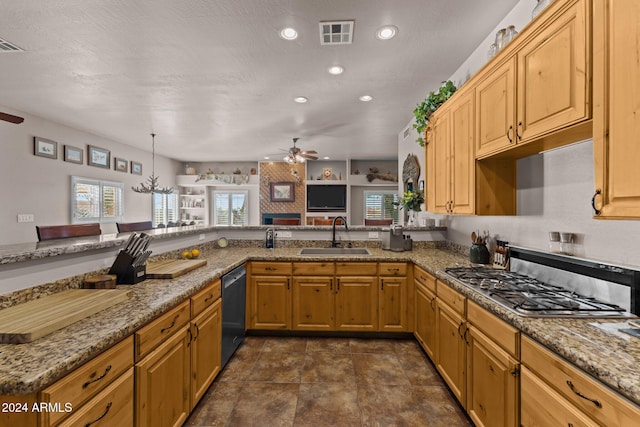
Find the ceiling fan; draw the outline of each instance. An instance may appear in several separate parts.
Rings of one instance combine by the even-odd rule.
[[[17,116],[1,112],[0,113],[0,120],[6,121],[11,123],[18,124],[22,123],[24,120],[24,118]]]
[[[305,162],[305,160],[316,160],[318,159],[316,150],[309,150],[303,151],[295,145],[299,139],[299,137],[292,138],[293,146],[289,148],[288,152],[285,156],[283,160],[288,163],[292,164]]]

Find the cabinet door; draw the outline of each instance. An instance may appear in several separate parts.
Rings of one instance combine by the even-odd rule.
[[[518,78],[517,139],[524,142],[586,119],[590,117],[590,97],[589,82],[590,75],[589,56],[590,48],[587,36],[587,0],[577,0],[561,15],[544,24],[545,28],[531,40],[524,45],[518,53]]]
[[[453,214],[473,214],[475,210],[475,178],[474,113],[473,92],[471,91],[459,98],[450,106],[451,113],[450,169],[450,190],[452,203],[450,208]]]
[[[420,283],[416,281],[415,286],[416,291],[415,304],[415,330],[414,334],[431,360],[435,362],[436,335],[435,337],[436,325],[436,295]]]
[[[135,365],[136,411],[136,427],[181,426],[190,412],[190,353],[188,331],[188,324],[160,345],[139,363]]]
[[[550,387],[546,383],[525,367],[523,366],[521,370],[521,427],[550,426],[568,426],[579,427],[583,426],[594,427],[598,425],[583,413]]]
[[[221,314],[222,300],[218,299],[215,303],[204,311],[191,322],[192,335],[191,350],[191,410],[197,404],[220,371],[221,367],[221,339],[222,331]]]
[[[499,426],[517,426],[518,402],[517,398],[519,366],[518,361],[513,358],[506,352],[475,328],[470,326],[467,335],[469,341],[467,359],[467,410],[475,425],[488,427]]]
[[[379,303],[379,330],[391,332],[404,332],[408,330],[408,283],[406,277],[381,277],[379,280],[380,284]]]
[[[378,299],[377,286],[377,277],[347,276],[338,276],[336,282],[335,306],[336,330],[363,331],[375,331],[378,325],[377,318]]]
[[[333,277],[320,277],[310,276],[308,277],[294,277],[292,293],[293,305],[292,311],[293,317],[293,330],[333,330],[334,326],[334,281]]]
[[[484,157],[490,154],[509,148],[514,140],[515,136],[514,124],[515,120],[515,58],[511,59],[494,69],[488,70],[485,79],[479,82],[476,88],[475,98],[476,130],[476,157]]]
[[[253,329],[272,329],[287,330],[291,328],[291,304],[290,281],[289,277],[279,276],[253,276],[250,281],[250,289],[249,294],[250,300],[248,316],[249,322],[249,327]]]
[[[465,326],[463,318],[439,299],[438,298],[437,309],[437,322],[436,367],[447,383],[452,391],[463,407],[466,407],[466,384],[465,380],[466,346],[463,338],[462,331]]]
[[[597,210],[596,218],[640,218],[640,176],[637,172],[640,161],[640,144],[637,139],[640,134],[640,70],[638,64],[638,53],[640,49],[640,4],[637,0],[594,1],[594,119],[593,124],[594,140],[595,182],[598,195],[594,197]]]
[[[447,109],[443,109],[433,115],[431,119],[432,123],[432,131],[431,139],[426,149],[428,166],[427,171],[429,175],[427,182],[428,187],[427,192],[427,202],[429,210],[438,213],[448,213],[450,197],[450,164],[449,160],[450,156],[450,115]]]

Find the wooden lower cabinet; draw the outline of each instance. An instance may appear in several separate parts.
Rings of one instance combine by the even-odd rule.
[[[414,334],[420,344],[431,360],[435,360],[436,338],[436,294],[424,285],[416,280],[415,289],[415,329]]]
[[[197,403],[202,397],[221,370],[222,300],[220,298],[191,321],[191,334],[193,338],[191,342],[191,404],[190,409],[193,409]]]
[[[379,315],[378,330],[388,332],[404,332],[408,331],[408,324],[409,318],[408,313],[409,309],[408,298],[408,281],[407,277],[379,277]]]
[[[135,388],[137,410],[136,415],[136,427],[158,427],[179,426],[183,424],[190,412],[190,347],[189,326],[185,325],[149,354],[135,366],[136,383]]]
[[[296,330],[331,331],[335,328],[335,306],[334,281],[333,277],[309,276],[293,277],[292,302],[292,313],[293,317],[292,328]]]
[[[594,427],[600,425],[590,419],[567,400],[554,390],[541,379],[524,366],[521,370],[521,416],[520,426],[525,427],[550,426],[571,426],[576,427],[585,426]]]
[[[462,406],[466,408],[466,379],[465,375],[466,365],[466,344],[464,338],[465,321],[464,317],[439,299],[436,308],[437,316],[436,325],[436,356],[435,363],[438,370],[449,387]]]
[[[376,331],[378,326],[378,320],[377,316],[378,306],[377,277],[373,276],[337,276],[336,281],[335,308],[335,330],[352,331]]]
[[[476,426],[496,427],[501,426],[518,426],[518,388],[519,362],[476,328],[470,325],[465,335],[468,342],[467,365],[467,411]]]
[[[74,413],[57,426],[61,427],[87,426],[98,427],[131,427],[134,423],[134,399],[133,395],[134,381],[133,368],[130,368],[127,372],[119,377],[102,391],[78,410],[73,412]]]
[[[289,276],[252,276],[249,282],[249,290],[248,295],[249,305],[247,313],[248,315],[248,324],[250,329],[256,329],[287,330],[291,329],[291,288]]]

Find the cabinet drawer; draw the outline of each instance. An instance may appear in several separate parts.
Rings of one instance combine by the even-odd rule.
[[[466,297],[459,293],[442,282],[438,281],[437,292],[437,297],[442,301],[448,305],[457,313],[464,317],[465,313],[465,305]]]
[[[221,297],[221,283],[220,279],[218,279],[208,285],[202,290],[197,293],[191,297],[191,318],[193,318],[202,312],[206,308],[212,305],[215,301]]]
[[[431,291],[435,293],[436,291],[436,280],[434,276],[427,272],[423,269],[419,267],[414,265],[414,279],[423,285]]]
[[[384,262],[379,264],[379,275],[384,276],[407,276],[407,263],[390,263]]]
[[[41,401],[54,403],[59,402],[70,403],[74,409],[79,407],[102,390],[116,378],[133,365],[133,337],[130,336],[72,372],[41,392]],[[45,412],[41,413],[44,425],[53,425],[69,414],[62,412]]]
[[[293,262],[293,275],[298,276],[307,276],[312,275],[329,276],[329,275],[333,276],[335,273],[335,264],[332,262]]]
[[[255,261],[251,263],[251,275],[291,275],[292,271],[292,267],[291,263],[281,262],[255,262]]]
[[[132,426],[134,421],[133,394],[134,383],[133,376],[133,368],[130,368],[127,372],[120,377],[90,401],[86,404],[77,410],[74,408],[73,414],[69,418],[59,425],[59,427],[86,426],[104,427],[119,426]]]
[[[169,311],[135,333],[136,345],[136,349],[135,358],[136,362],[140,360],[151,351],[155,349],[158,345],[169,337],[190,321],[190,300],[187,300]]]
[[[640,407],[630,402],[558,356],[536,343],[531,339],[525,336],[522,340],[521,359],[523,364],[536,374],[545,380],[548,384],[579,409],[602,425],[614,426],[635,426],[640,418]]]
[[[336,262],[336,275],[345,276],[350,275],[359,276],[357,275],[366,276],[373,276],[377,275],[377,263],[373,262]]]
[[[467,301],[467,320],[476,327],[488,336],[497,344],[512,355],[518,359],[520,346],[520,332],[484,309],[472,301]]]

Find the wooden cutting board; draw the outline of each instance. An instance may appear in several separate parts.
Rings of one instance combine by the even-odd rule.
[[[147,278],[166,279],[174,278],[185,274],[195,269],[203,266],[207,264],[207,260],[187,259],[171,259],[147,264],[146,275]]]
[[[128,299],[131,294],[131,290],[105,289],[101,290],[87,289],[71,289],[4,309],[0,310],[0,343],[7,344],[16,344],[30,342],[69,325]]]

